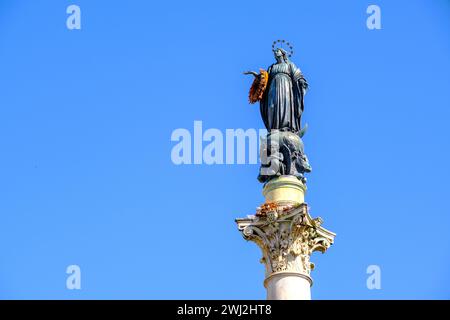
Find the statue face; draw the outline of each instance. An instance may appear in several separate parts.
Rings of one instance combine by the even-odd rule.
[[[282,53],[281,49],[278,48],[275,52],[275,57],[277,57],[278,58],[283,56],[283,51]]]

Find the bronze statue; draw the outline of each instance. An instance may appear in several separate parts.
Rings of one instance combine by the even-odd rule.
[[[249,93],[249,103],[260,102],[260,110],[261,116],[268,133],[266,140],[262,143],[260,155],[262,164],[258,180],[265,183],[275,176],[286,175],[293,175],[305,182],[304,172],[310,172],[311,168],[304,153],[302,139],[307,127],[301,128],[301,119],[304,109],[304,97],[309,85],[300,70],[289,58],[293,53],[292,46],[284,40],[278,40],[273,43],[272,48],[276,62],[269,67],[267,71],[261,69],[259,74],[253,71],[244,72],[244,74],[251,74],[255,77]],[[278,43],[290,47],[290,53],[281,47],[275,47]]]

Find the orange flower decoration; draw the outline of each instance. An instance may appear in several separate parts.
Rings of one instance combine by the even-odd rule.
[[[268,83],[268,80],[269,76],[266,70],[260,69],[260,73],[257,77],[256,75],[249,92],[249,102],[252,104],[256,103],[256,102],[261,100],[263,96]]]

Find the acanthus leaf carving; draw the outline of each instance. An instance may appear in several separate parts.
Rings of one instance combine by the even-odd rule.
[[[311,272],[314,268],[314,264],[310,262],[310,257],[313,251],[325,252],[333,242],[335,234],[321,227],[323,220],[320,218],[312,219],[309,215],[308,209],[306,204],[302,204],[288,209],[277,208],[272,205],[261,206],[264,210],[252,218],[241,219],[236,220],[245,239],[253,241],[261,248],[263,255],[261,262],[265,264],[266,268],[266,276],[276,272],[293,272],[300,273],[309,277]]]

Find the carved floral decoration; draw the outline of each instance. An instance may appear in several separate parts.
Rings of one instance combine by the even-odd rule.
[[[258,208],[257,214],[250,219],[241,219],[238,223],[245,239],[255,241],[263,252],[263,257],[260,261],[266,265],[266,277],[275,272],[282,272],[284,271],[302,273],[308,277],[314,268],[314,264],[310,262],[310,255],[315,251],[325,252],[334,241],[335,234],[321,227],[322,222],[321,218],[313,219],[309,216],[307,204],[303,204],[298,206],[279,206],[273,203],[267,203]]]

